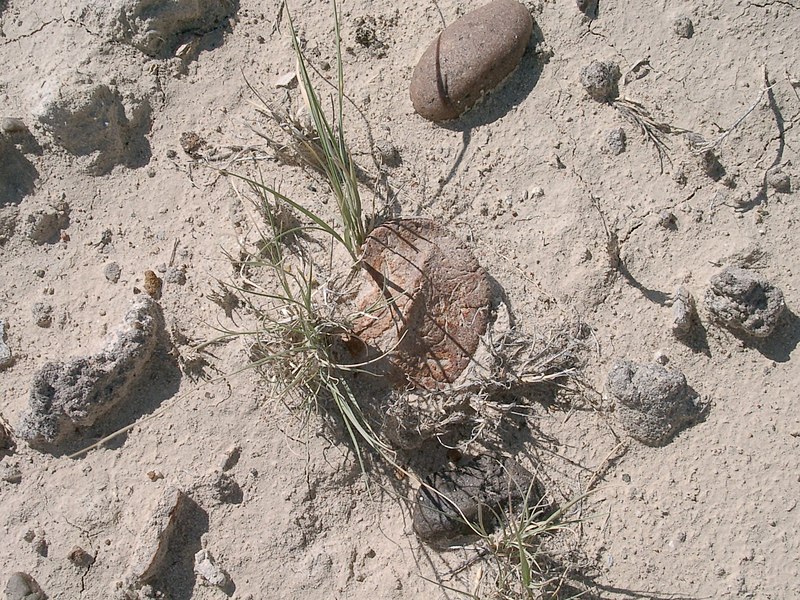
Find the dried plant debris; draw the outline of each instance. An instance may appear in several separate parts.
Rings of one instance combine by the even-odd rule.
[[[490,533],[503,511],[518,505],[527,498],[529,505],[535,506],[541,502],[544,496],[544,488],[533,475],[511,458],[499,458],[483,455],[453,467],[445,468],[426,477],[424,484],[420,487],[413,515],[413,529],[418,537],[432,547],[441,548],[464,543],[477,538],[477,532]],[[530,497],[529,490],[533,490],[535,498]]]
[[[771,334],[777,325],[785,309],[784,297],[782,290],[754,271],[730,266],[710,279],[710,286],[705,297],[705,305],[711,315],[720,323],[737,333],[758,338],[762,338]]]
[[[615,403],[616,416],[622,426],[630,436],[650,446],[664,446],[682,429],[697,422],[704,416],[705,407],[697,395],[688,385],[682,372],[668,370],[657,364],[639,364],[625,360],[615,364],[609,373],[607,381],[607,388]]]

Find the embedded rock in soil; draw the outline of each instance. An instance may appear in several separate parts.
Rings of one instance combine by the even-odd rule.
[[[0,318],[0,372],[13,364],[13,355],[10,349],[5,342],[6,340],[6,325],[4,319]],[[1,443],[0,448],[2,448]]]
[[[510,458],[499,459],[484,455],[456,466],[438,471],[426,478],[426,485],[420,488],[413,515],[413,528],[419,538],[435,548],[445,548],[450,545],[463,543],[475,535],[472,527],[481,527],[491,530],[503,510],[520,504],[527,498],[527,507],[532,510],[536,507],[543,509],[544,490],[540,482],[529,472]]]
[[[36,581],[29,574],[22,572],[16,572],[11,574],[7,582],[5,590],[6,600],[46,600],[46,596]]]
[[[735,332],[759,338],[768,336],[775,328],[785,308],[784,298],[781,290],[753,271],[734,267],[729,267],[710,279],[710,287],[705,296],[705,305],[715,319]]]
[[[39,121],[45,129],[54,136],[56,142],[71,154],[79,157],[88,156],[87,170],[94,175],[108,174],[116,165],[123,165],[133,168],[144,166],[150,160],[150,147],[145,135],[149,131],[151,123],[151,108],[148,100],[137,100],[130,107],[126,107],[121,94],[115,89],[103,84],[79,82],[59,84],[46,88],[42,101],[36,112]]]
[[[147,55],[158,58],[172,57],[180,44],[194,39],[198,36],[227,25],[229,19],[237,13],[239,0],[174,0],[167,2],[156,0],[123,0],[115,27],[116,38],[131,44]]]
[[[487,327],[492,296],[489,278],[465,244],[430,219],[403,219],[386,223],[374,229],[365,242],[363,254],[364,282],[356,302],[360,310],[368,313],[353,324],[359,342],[353,341],[349,348],[359,363],[378,358],[373,367],[401,387],[410,382],[425,389],[437,389],[456,380],[469,363]]]
[[[600,102],[607,102],[617,97],[618,93],[617,84],[621,75],[619,68],[615,63],[599,61],[595,60],[581,70],[580,77],[582,85],[588,94],[594,99]]]
[[[692,37],[694,33],[693,22],[688,16],[679,16],[673,23],[673,30],[678,37],[688,39]]]
[[[150,362],[164,330],[164,323],[160,307],[151,298],[141,295],[135,300],[125,317],[123,327],[111,337],[104,349],[96,355],[71,359],[66,362],[48,362],[34,376],[29,400],[30,410],[24,415],[17,434],[35,448],[51,450],[79,435],[80,430],[91,426],[126,401],[131,387],[139,378]]]
[[[650,446],[662,446],[669,442],[676,433],[699,420],[703,411],[696,394],[687,384],[685,377],[681,372],[668,370],[659,365],[643,365],[627,361],[621,361],[614,365],[608,375],[607,386],[609,392],[615,401],[616,416],[622,426],[630,436]]]
[[[686,337],[690,332],[696,318],[696,308],[694,299],[690,292],[684,287],[680,286],[676,291],[673,298],[672,311],[672,331],[675,336],[679,338]]]
[[[54,205],[48,205],[44,207],[34,209],[25,216],[23,228],[26,237],[40,245],[47,243],[56,243],[60,238],[60,232],[68,227],[70,222],[69,217],[71,210],[67,202],[62,201]]]
[[[515,0],[494,0],[489,3],[464,15],[443,30],[430,44],[415,67],[410,84],[411,101],[417,113],[429,120],[440,121],[456,118],[474,105],[484,93],[496,87],[518,66],[532,33],[533,21],[527,8]]]

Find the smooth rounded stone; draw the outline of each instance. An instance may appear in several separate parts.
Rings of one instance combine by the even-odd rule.
[[[522,504],[527,499],[528,510],[544,509],[544,488],[532,474],[512,459],[482,456],[436,472],[426,478],[426,485],[420,488],[413,515],[413,529],[418,537],[432,547],[442,549],[452,545],[465,543],[476,536],[473,528],[483,527],[491,532],[503,510]]]
[[[607,381],[607,389],[615,401],[615,410],[617,419],[630,436],[650,446],[662,446],[669,442],[676,433],[701,419],[703,412],[703,408],[697,396],[687,384],[685,377],[681,372],[668,370],[659,364],[643,365],[624,360],[615,364],[609,373]]]
[[[470,108],[487,92],[495,88],[517,68],[533,31],[533,20],[527,8],[515,0],[494,0],[489,3],[464,15],[448,26],[431,42],[414,69],[410,86],[410,94],[415,111],[423,117],[432,121],[442,121],[456,118]]]
[[[384,223],[372,231],[365,242],[362,261],[364,275],[356,304],[362,314],[353,324],[354,337],[348,349],[358,363],[370,363],[369,368],[402,389],[409,385],[430,390],[443,388],[454,382],[469,364],[488,325],[492,300],[490,280],[468,247],[445,228],[428,219],[400,219]]]
[[[705,297],[706,308],[717,321],[734,331],[753,337],[762,338],[771,334],[785,309],[784,297],[782,291],[759,274],[753,271],[736,267],[729,267],[710,279],[710,286]]]
[[[5,588],[6,600],[45,600],[46,596],[36,581],[29,575],[23,572],[15,572],[10,575]]]
[[[613,155],[619,155],[626,151],[626,147],[627,137],[624,129],[620,127],[610,130],[606,137],[606,145],[609,151]]]
[[[673,30],[678,37],[688,39],[692,37],[694,32],[693,23],[688,16],[679,16],[673,23]]]
[[[618,65],[609,61],[599,61],[595,60],[581,70],[580,76],[581,84],[589,95],[594,99],[600,102],[607,102],[615,98],[618,94],[618,89],[617,85],[621,75]]]

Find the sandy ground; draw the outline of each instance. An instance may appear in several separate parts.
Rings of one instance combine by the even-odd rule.
[[[797,230],[800,5],[790,2],[600,2],[597,19],[586,19],[571,0],[526,2],[535,19],[534,39],[508,83],[455,123],[437,127],[414,114],[407,90],[413,66],[437,31],[479,3],[455,1],[383,3],[347,0],[341,8],[350,141],[355,158],[371,178],[385,181],[375,201],[387,214],[432,217],[472,244],[479,262],[503,288],[522,329],[542,332],[559,319],[578,316],[593,329],[581,395],[530,408],[524,433],[517,434],[519,460],[542,473],[552,496],[561,503],[595,485],[574,535],[583,556],[585,581],[599,598],[800,598],[800,455],[797,411],[800,278]],[[321,180],[277,160],[251,128],[275,128],[254,110],[251,86],[279,106],[297,107],[298,91],[276,86],[294,67],[286,17],[278,27],[278,2],[231,2],[231,16],[169,41],[150,57],[112,25],[123,2],[0,1],[0,116],[21,118],[27,129],[2,148],[0,220],[17,226],[0,247],[0,313],[14,362],[0,373],[0,413],[15,428],[26,409],[33,375],[45,362],[96,353],[120,322],[148,270],[185,269],[186,282],[165,282],[160,304],[182,359],[164,359],[156,375],[136,387],[118,425],[136,424],[124,437],[75,459],[39,452],[20,440],[0,463],[9,481],[0,481],[0,574],[27,571],[51,598],[111,598],[148,533],[146,525],[164,491],[173,486],[190,492],[199,508],[171,557],[160,591],[170,598],[456,598],[434,582],[466,590],[471,576],[442,578],[471,555],[466,550],[438,553],[421,546],[411,529],[408,502],[415,492],[403,483],[366,486],[349,447],[313,420],[305,431],[245,365],[244,341],[210,347],[204,377],[185,368],[192,344],[215,337],[215,327],[234,325],[212,298],[235,275],[223,252],[235,250],[245,222],[234,186],[216,170],[257,167],[285,193],[329,216]],[[707,418],[659,449],[641,445],[621,431],[604,388],[609,367],[620,358],[650,362],[657,354],[711,404]],[[745,342],[710,321],[701,303],[711,275],[743,263],[783,289],[788,310],[776,331],[762,343]],[[642,104],[656,120],[714,141],[747,112],[746,118],[716,146],[719,170],[706,169],[682,135],[671,135],[663,171],[654,145],[614,107],[591,100],[580,85],[580,70],[594,59],[615,61],[623,74],[619,95]],[[330,5],[318,0],[290,3],[310,61],[322,68],[335,62]],[[107,85],[106,116],[93,122],[107,123],[102,156],[84,151],[80,142],[95,135],[78,123],[62,128],[56,98],[82,98],[97,85]],[[702,340],[690,346],[672,336],[669,301],[678,285],[685,285],[701,304]],[[205,547],[231,579],[223,590],[193,573],[193,555]],[[241,457],[228,471],[242,494],[220,498],[213,484],[231,447],[241,447]],[[372,159],[379,144],[393,143],[402,158],[398,167],[379,166]],[[617,156],[607,148],[608,133],[622,126],[628,148]],[[43,212],[55,215],[52,238],[31,233]],[[779,192],[766,178],[776,166],[789,177],[791,191]],[[96,557],[90,567],[75,565],[67,557],[76,545]],[[610,267],[608,241],[616,231],[623,271]],[[674,21],[684,15],[694,23],[693,37],[677,36]],[[206,142],[186,153],[180,139],[192,131]],[[109,262],[119,265],[119,281],[107,278]],[[361,44],[365,23],[377,41]]]

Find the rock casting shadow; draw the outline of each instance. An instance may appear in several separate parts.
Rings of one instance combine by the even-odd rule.
[[[787,308],[784,313],[780,318],[779,324],[771,335],[762,340],[753,341],[752,339],[744,340],[747,346],[754,348],[767,358],[776,362],[783,363],[789,361],[793,352],[800,341],[800,319],[797,315]]]

